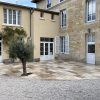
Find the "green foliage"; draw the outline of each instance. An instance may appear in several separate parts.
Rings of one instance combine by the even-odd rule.
[[[8,46],[9,46],[9,43],[14,40],[19,36],[26,37],[27,36],[25,31],[23,30],[25,29],[19,28],[15,28],[15,29],[11,27],[5,27],[1,33],[0,31],[0,36],[2,37],[3,41],[4,44]]]
[[[33,47],[29,44],[31,43],[27,42],[25,44],[25,41],[21,38],[23,37],[19,37],[15,40],[14,40],[10,43],[9,50],[9,54],[10,58],[14,59],[18,58],[22,61],[20,62],[25,62],[29,60],[31,58]]]

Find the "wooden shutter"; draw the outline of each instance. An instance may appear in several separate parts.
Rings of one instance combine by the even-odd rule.
[[[55,39],[55,53],[58,54],[60,53],[60,40],[59,36],[56,36]]]
[[[68,35],[66,36],[65,37],[65,54],[69,54],[69,35]]]

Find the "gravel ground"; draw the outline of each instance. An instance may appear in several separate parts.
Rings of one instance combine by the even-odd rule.
[[[15,77],[1,76],[0,77],[0,100],[100,100],[100,80],[76,80],[66,81],[50,80],[38,80],[24,79]]]

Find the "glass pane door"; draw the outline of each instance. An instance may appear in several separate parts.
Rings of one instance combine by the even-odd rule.
[[[45,55],[48,55],[49,54],[48,49],[48,43],[45,43]]]
[[[40,55],[44,55],[44,43],[40,43]]]
[[[53,55],[53,43],[50,43],[50,55]]]

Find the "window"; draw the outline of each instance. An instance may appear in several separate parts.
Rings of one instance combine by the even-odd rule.
[[[69,35],[68,34],[65,36],[59,36],[61,37],[57,36],[55,38],[55,53],[57,54],[62,53],[69,54]]]
[[[92,21],[94,21],[96,18],[96,0],[87,0],[86,5],[87,3],[86,12],[87,12],[86,19],[87,22]]]
[[[60,2],[61,2],[65,0],[60,0]]]
[[[51,7],[51,0],[47,0],[47,8]]]
[[[40,12],[40,17],[44,17],[44,12]]]
[[[95,53],[95,44],[89,44],[88,47],[88,53]]]
[[[95,35],[91,33],[90,32],[87,36],[87,41],[90,42],[95,42]]]
[[[61,27],[63,27],[61,28],[66,27],[66,9],[65,9],[61,11],[60,10],[60,14],[61,22],[60,20],[61,23]]]
[[[66,37],[62,36],[60,38],[60,45],[61,51],[59,52],[64,53],[65,53],[65,38]]]
[[[13,10],[13,24],[16,24],[16,12],[17,11]]]
[[[40,40],[42,42],[53,42],[55,40],[53,38],[49,38],[41,37]]]
[[[51,14],[51,20],[54,20],[54,14]]]
[[[8,10],[4,9],[4,23],[7,23],[7,11]]]
[[[4,11],[4,23],[7,24],[16,25],[20,25],[21,23],[21,11],[17,10],[7,9],[2,10]]]

